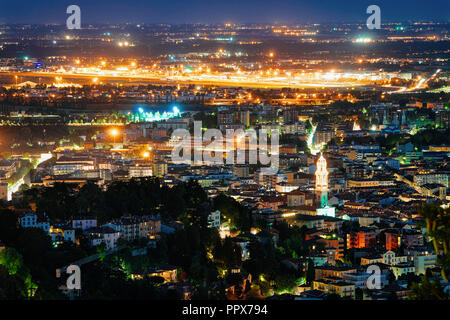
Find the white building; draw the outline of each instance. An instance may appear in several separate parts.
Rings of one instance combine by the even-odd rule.
[[[436,254],[426,253],[428,254],[415,254],[413,257],[415,271],[416,275],[425,274],[428,268],[432,268],[436,266],[437,256]]]
[[[79,229],[84,230],[92,228],[97,227],[97,219],[94,217],[86,217],[84,218],[76,218],[72,219],[72,227],[75,229]]]
[[[217,211],[211,212],[211,213],[208,217],[208,227],[213,228],[220,227],[221,221],[221,214],[219,210],[215,210]]]
[[[342,279],[347,282],[354,284],[356,289],[357,288],[366,289],[367,287],[368,280],[372,273],[369,273],[365,271],[360,271],[356,272],[342,273]],[[388,284],[389,284],[389,281],[386,272],[381,272],[379,280],[382,288]]]
[[[157,216],[128,216],[126,217],[122,217],[119,219],[114,220],[102,226],[109,227],[118,232],[119,232],[121,237],[126,240],[131,241],[138,239],[143,238],[155,239],[161,231],[161,219]]]
[[[362,257],[361,260],[361,265],[369,265],[375,263],[382,263],[391,266],[399,265],[400,264],[404,264],[408,262],[408,256],[396,256],[396,254],[392,251],[386,251],[385,253],[379,256],[366,257]]]
[[[117,242],[120,237],[120,233],[111,228],[107,227],[101,227],[99,228],[92,228],[87,230],[86,233],[89,237],[90,245],[94,247],[100,245],[100,244],[105,243],[107,251],[115,248],[117,244]]]
[[[148,177],[153,175],[153,167],[150,165],[141,165],[137,166],[131,166],[128,168],[129,176],[130,178],[137,177]]]
[[[414,264],[410,263],[402,263],[394,266],[392,266],[392,271],[396,279],[397,279],[402,275],[410,273],[415,273],[415,268]]]
[[[52,169],[54,175],[65,175],[73,173],[77,171],[90,171],[95,169],[94,161],[93,159],[77,158],[73,158],[62,156],[56,162],[53,166]]]
[[[250,251],[249,253],[248,247],[249,241],[244,239],[238,238],[233,238],[233,241],[238,245],[241,247],[241,252],[242,254],[241,258],[243,262],[244,261],[250,258]]]
[[[39,218],[36,213],[32,212],[26,212],[28,213],[24,213],[20,214],[19,218],[19,222],[22,228],[39,228],[46,232],[48,235],[50,228],[50,224],[47,218]]]
[[[49,234],[52,240],[53,244],[57,245],[61,244],[65,242],[70,242],[75,243],[75,231],[73,228],[67,227],[55,227],[51,226],[50,229]]]

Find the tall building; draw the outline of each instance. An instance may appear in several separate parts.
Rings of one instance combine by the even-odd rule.
[[[242,127],[244,128],[250,126],[250,111],[247,109],[229,110],[231,109],[220,109],[217,114],[217,119],[219,128],[224,129],[238,128]]]
[[[356,232],[351,232],[347,234],[347,249],[356,248],[369,248],[374,246],[376,241],[376,235],[375,231],[367,229],[363,229]]]
[[[292,108],[285,108],[283,111],[283,118],[284,124],[292,124],[298,122],[298,110],[294,108],[290,107]]]
[[[249,176],[249,166],[247,165],[239,165],[239,164],[233,166],[233,174],[237,175],[237,177],[241,178],[245,178]]]
[[[317,198],[317,202],[320,203],[320,208],[318,208],[316,214],[319,215],[326,216],[335,217],[335,207],[328,207],[328,177],[327,164],[326,160],[321,152],[321,154],[316,166],[317,168],[315,173],[316,177],[315,187]]]
[[[331,140],[335,138],[335,131],[329,128],[320,128],[318,129],[317,129],[315,134],[314,137],[314,144],[317,146],[319,146],[323,144],[326,144]]]
[[[219,126],[224,125],[230,125],[234,123],[234,113],[230,110],[226,109],[224,110],[219,110],[217,114],[217,118],[218,124]]]
[[[153,175],[157,177],[164,177],[167,173],[167,163],[163,162],[155,162],[153,165]]]
[[[402,111],[401,125],[403,126],[407,124],[407,120],[405,110]]]
[[[386,109],[384,109],[383,116],[383,125],[385,125],[389,124],[388,120],[387,119],[387,113]]]
[[[237,122],[242,124],[246,127],[250,126],[250,114],[249,110],[241,110],[237,112],[238,117]]]
[[[385,244],[386,250],[390,250],[391,251],[396,250],[398,249],[400,245],[401,239],[399,234],[395,232],[386,232],[385,235]]]
[[[316,166],[317,168],[315,173],[316,177],[315,188],[318,191],[327,191],[328,189],[328,178],[327,163],[325,158],[324,158],[322,153],[321,153],[318,161]]]

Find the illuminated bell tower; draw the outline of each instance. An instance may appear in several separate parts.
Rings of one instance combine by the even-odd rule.
[[[322,152],[319,159],[317,162],[317,168],[315,174],[316,176],[315,189],[319,196],[320,193],[320,198],[321,206],[322,208],[327,206],[328,204],[327,194],[328,192],[328,178],[327,163],[325,158],[324,158]]]

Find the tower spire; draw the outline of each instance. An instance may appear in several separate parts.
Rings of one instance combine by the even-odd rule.
[[[327,164],[326,160],[323,156],[323,155],[322,151],[319,158],[317,162],[317,168],[315,173],[316,177],[316,182],[315,187],[318,197],[320,194],[320,198],[321,208],[324,208],[328,206],[328,177]]]
[[[323,153],[321,152],[319,158],[317,162],[317,168],[315,173],[316,177],[315,189],[319,191],[329,190],[328,189],[328,178],[327,163],[325,158],[323,157]]]

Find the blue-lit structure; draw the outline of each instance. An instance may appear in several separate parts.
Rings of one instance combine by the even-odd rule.
[[[141,107],[138,108],[138,112],[133,113],[129,112],[127,115],[130,122],[151,122],[168,120],[172,118],[178,117],[182,114],[181,113],[178,107],[174,106],[172,109],[172,112],[165,112],[161,113],[158,111],[155,113],[151,112],[147,112]]]

